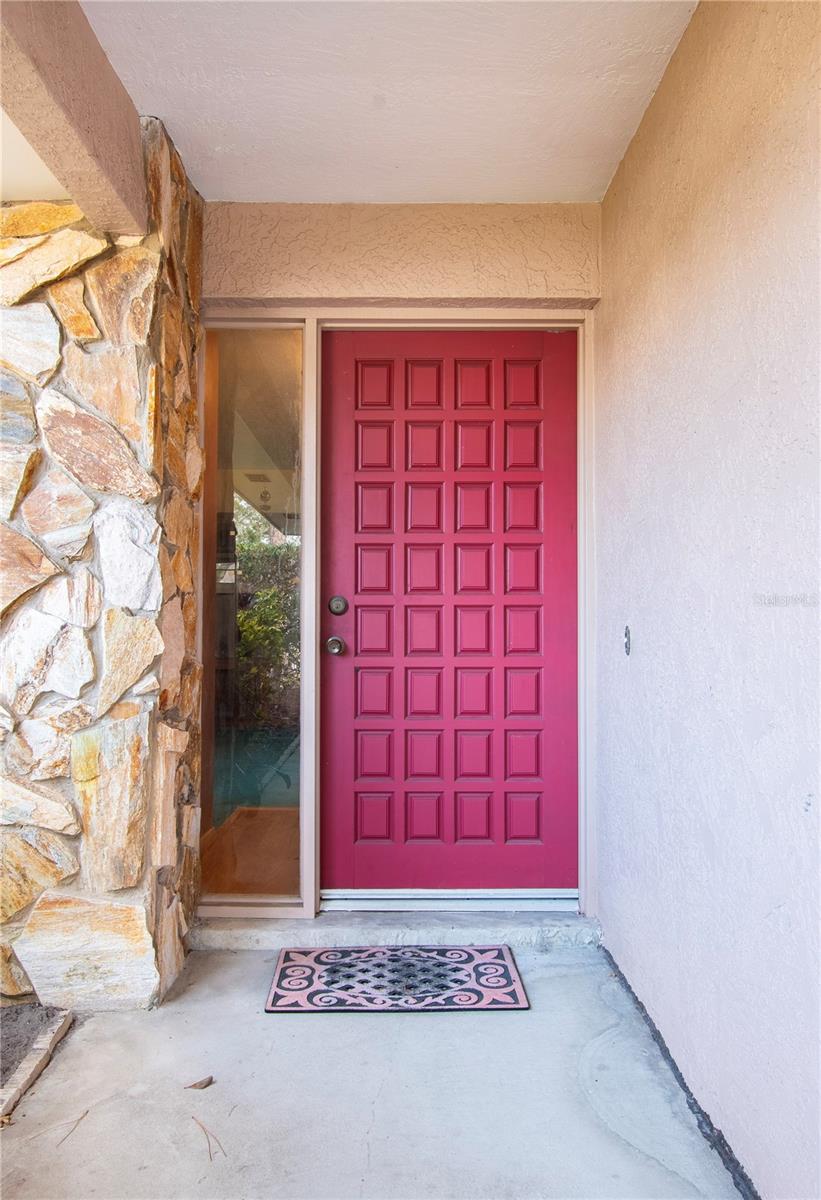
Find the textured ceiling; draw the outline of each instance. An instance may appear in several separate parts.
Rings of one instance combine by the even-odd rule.
[[[480,202],[595,201],[601,199],[696,4],[674,0],[524,0],[315,0],[259,0],[255,2],[180,0],[85,0],[84,11],[140,112],[163,118],[196,185],[208,200],[318,202]]]

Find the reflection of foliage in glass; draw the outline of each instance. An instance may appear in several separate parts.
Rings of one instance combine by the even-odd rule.
[[[297,538],[284,538],[261,514],[236,494],[234,504],[239,600],[238,621],[239,692],[242,724],[275,726],[295,723],[299,692],[299,594],[300,544]]]

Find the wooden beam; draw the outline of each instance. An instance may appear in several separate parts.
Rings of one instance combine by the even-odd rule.
[[[4,110],[97,230],[115,235],[143,235],[147,230],[147,205],[140,122],[135,107],[99,43],[77,0],[6,0],[0,7],[0,45],[3,67],[0,101]]]

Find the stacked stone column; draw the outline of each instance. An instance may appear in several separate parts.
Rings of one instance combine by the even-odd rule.
[[[145,120],[143,128],[151,223],[146,237],[113,239],[91,227],[71,202],[17,204],[0,208],[0,519],[0,812],[3,868],[0,886],[0,989],[7,1003],[36,994],[43,1003],[79,1009],[144,1006],[160,999],[182,966],[185,934],[198,891],[201,668],[198,649],[199,509],[202,463],[197,387],[203,207],[159,121]]]

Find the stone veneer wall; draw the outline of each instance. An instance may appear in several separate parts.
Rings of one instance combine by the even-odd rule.
[[[111,239],[90,227],[75,204],[28,203],[0,209],[0,365],[3,374],[0,425],[0,729],[2,873],[0,892],[2,993],[6,1000],[35,992],[43,1003],[76,1008],[137,1007],[159,1000],[182,967],[185,934],[198,891],[200,666],[198,650],[199,489],[202,469],[196,379],[201,283],[202,205],[159,121],[145,120],[143,130],[150,209],[149,233],[144,237]]]

